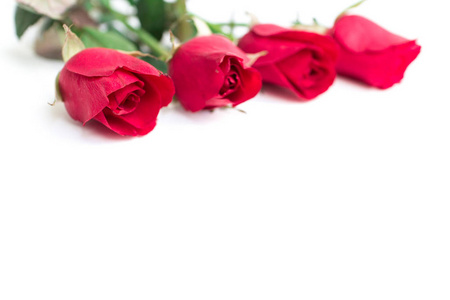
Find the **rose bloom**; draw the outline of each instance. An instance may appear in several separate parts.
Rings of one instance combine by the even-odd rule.
[[[160,109],[170,103],[174,94],[174,87],[170,78],[164,75],[150,64],[139,59],[112,49],[98,48],[90,48],[80,52],[71,58],[65,65],[59,76],[59,90],[69,115],[74,119],[80,121],[84,124],[93,119],[100,122],[108,128],[121,135],[144,135],[150,132],[155,126]]]
[[[334,81],[336,76],[335,65],[337,57],[337,47],[334,41],[328,36],[306,31],[283,28],[276,25],[268,24],[260,24],[252,27],[248,33],[242,37],[238,44],[241,49],[247,53],[255,53],[266,50],[268,55],[260,57],[253,66],[261,73],[264,82],[269,83],[290,89],[303,99],[311,99],[326,91]]]
[[[259,91],[262,85],[260,74],[253,68],[248,65],[250,59],[227,38],[217,35],[209,35],[195,38],[185,43],[178,48],[169,62],[168,69],[175,86],[177,98],[186,110],[194,112],[204,109],[212,109],[218,107],[231,105],[235,106],[254,97]]]
[[[337,20],[330,32],[333,37],[338,44],[340,49],[340,53],[337,64],[337,68],[338,74],[344,75],[364,82],[372,86],[384,89],[388,88],[401,81],[408,66],[419,54],[421,47],[413,40],[409,40],[388,31],[371,21],[363,17],[355,15],[344,15]]]

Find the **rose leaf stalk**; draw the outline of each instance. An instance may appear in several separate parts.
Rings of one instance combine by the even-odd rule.
[[[234,32],[234,28],[239,27],[245,27],[250,28],[252,24],[242,23],[237,23],[232,20],[230,22],[222,23],[214,23],[207,21],[204,19],[198,16],[199,15],[190,14],[191,18],[196,18],[204,22],[209,28],[213,33],[217,33],[225,36],[230,39],[230,40],[235,41],[236,39],[233,33]],[[229,32],[225,32],[222,27],[227,27],[230,29]]]
[[[115,11],[109,7],[107,7],[108,12],[112,14],[114,18],[121,22],[126,28],[135,34],[139,39],[142,42],[148,46],[158,58],[165,61],[170,57],[169,51],[164,48],[159,42],[156,38],[146,31],[140,28],[136,28],[130,25],[128,21],[128,17]]]
[[[361,0],[352,5],[348,7],[339,14],[336,18],[337,21],[340,17],[341,17],[348,13],[351,10],[358,7],[366,1],[367,0]]]

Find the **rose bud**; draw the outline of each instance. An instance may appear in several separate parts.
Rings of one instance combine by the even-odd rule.
[[[108,128],[121,135],[127,135],[134,136],[147,134],[155,127],[157,118],[161,107],[166,106],[170,103],[174,94],[174,87],[170,78],[164,75],[150,64],[132,56],[111,49],[99,48],[89,48],[77,53],[67,61],[59,76],[59,92],[69,114],[73,119],[80,121],[84,124],[93,119],[100,122]]]
[[[185,109],[194,112],[204,109],[211,109],[228,105],[235,106],[254,97],[259,91],[262,85],[260,74],[253,68],[249,66],[250,60],[246,55],[228,39],[219,35],[210,35],[206,36],[197,37],[181,45],[175,52],[168,66],[169,74],[173,80],[175,87],[177,97]]]
[[[289,29],[270,24],[259,24],[252,27],[250,31],[242,37],[238,45],[241,49],[247,53],[254,53],[267,50],[267,55],[263,56],[257,60],[253,66],[261,73],[264,82],[276,85],[290,89],[303,99],[311,99],[326,91],[332,84],[336,76],[335,66],[338,50],[334,41],[328,36],[302,30]]]
[[[330,32],[333,37],[338,44],[340,49],[340,53],[337,64],[337,70],[338,74],[347,76],[364,82],[372,86],[384,89],[388,88],[401,81],[408,66],[419,54],[421,47],[413,40],[409,40],[394,34],[388,31],[371,21],[363,17],[355,15],[345,15],[338,18]]]

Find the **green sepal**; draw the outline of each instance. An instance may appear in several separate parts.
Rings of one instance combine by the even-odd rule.
[[[337,20],[341,17],[346,14],[351,10],[359,6],[365,2],[367,0],[361,0],[352,5],[348,7],[343,11],[340,13],[336,19]]]
[[[60,73],[58,73],[56,78],[55,81],[55,100],[51,105],[53,106],[56,102],[60,101],[63,102],[63,99],[61,95],[59,83]]]
[[[70,61],[68,60],[86,48],[84,44],[78,36],[74,33],[71,30],[67,25],[63,24],[63,26],[65,33],[66,34],[64,43],[62,49],[62,57],[64,62]]]

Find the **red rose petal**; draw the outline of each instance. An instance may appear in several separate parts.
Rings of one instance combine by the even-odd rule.
[[[340,55],[336,67],[339,74],[353,78],[379,88],[384,89],[388,88],[401,81],[407,68],[414,59],[419,55],[421,48],[414,40],[408,40],[390,32],[364,17],[352,15],[342,17],[337,20],[334,27],[330,32],[336,40],[340,48]]]
[[[402,37],[392,33],[381,27],[375,23],[363,17],[355,15],[347,15],[338,19],[334,27],[334,38],[348,50],[355,52],[378,51],[394,46],[410,41]]]
[[[159,75],[162,73],[148,63],[135,57],[117,51],[112,49],[100,48],[89,48],[80,52],[70,59],[66,64],[66,68],[71,72],[89,77],[96,76],[110,76],[118,69],[122,68],[131,72],[131,73],[151,75]]]

